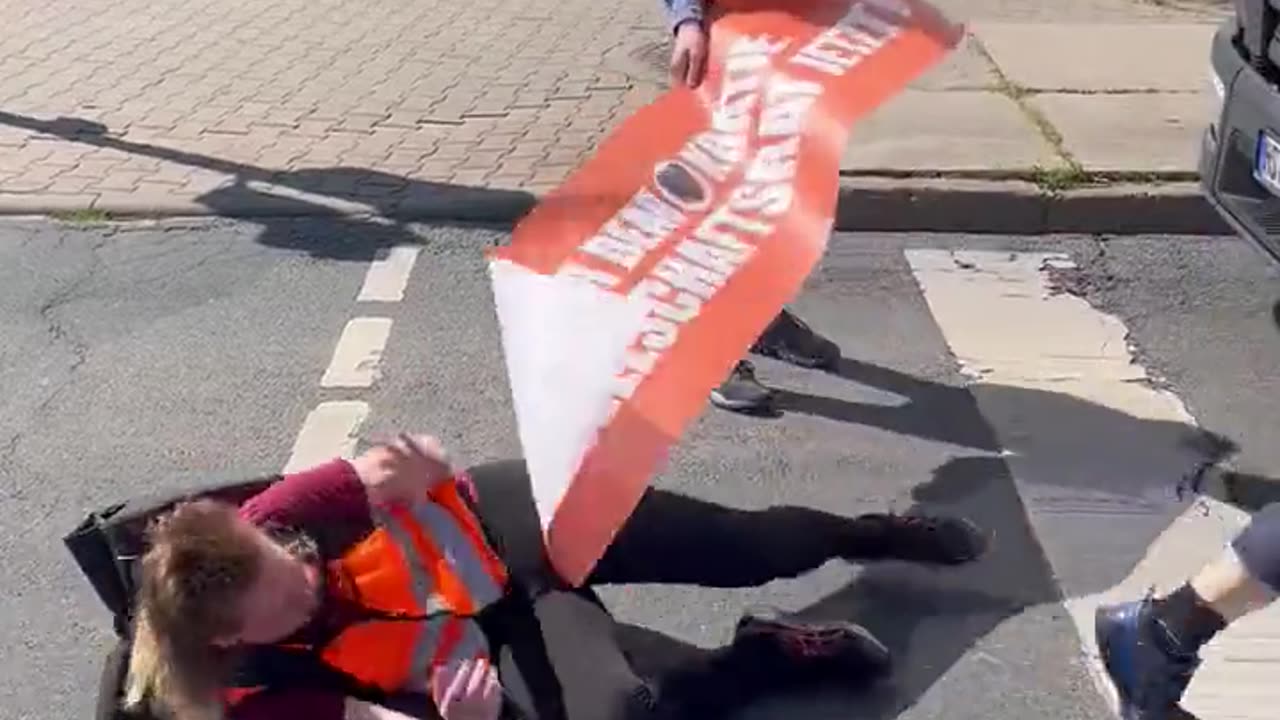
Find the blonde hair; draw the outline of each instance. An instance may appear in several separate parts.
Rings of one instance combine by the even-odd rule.
[[[230,651],[215,645],[215,639],[235,634],[240,628],[239,601],[259,576],[261,552],[253,537],[245,531],[234,506],[210,500],[198,500],[180,505],[149,529],[150,547],[141,560],[142,577],[138,593],[132,647],[124,696],[125,709],[135,709],[147,702],[149,709],[183,720],[218,720],[222,715],[222,685],[232,659]]]

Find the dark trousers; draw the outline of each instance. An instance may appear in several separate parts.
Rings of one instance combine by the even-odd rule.
[[[751,587],[809,572],[834,557],[857,555],[850,519],[800,507],[775,507],[759,511],[738,511],[662,490],[648,491],[583,588],[570,588],[558,579],[548,563],[524,462],[510,461],[479,466],[470,471],[476,489],[478,514],[493,545],[512,575],[512,592],[482,619],[504,668],[503,684],[518,684],[539,720],[621,720],[632,717],[708,719],[725,715],[750,701],[761,684],[750,677],[752,668],[736,661],[728,648],[698,654],[674,667],[666,667],[651,685],[636,673],[632,659],[619,641],[619,628],[591,590],[592,585],[638,583],[688,584],[707,587]],[[661,699],[657,710],[643,702],[643,689],[654,685]],[[652,667],[665,666],[661,659],[645,658]]]

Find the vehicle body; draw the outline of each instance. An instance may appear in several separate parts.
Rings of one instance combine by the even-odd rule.
[[[1235,15],[1223,23],[1214,37],[1211,52],[1211,77],[1221,103],[1218,113],[1203,133],[1199,172],[1204,193],[1216,210],[1238,233],[1255,243],[1275,259],[1280,260],[1280,37],[1276,37],[1280,18],[1280,0],[1235,0]]]

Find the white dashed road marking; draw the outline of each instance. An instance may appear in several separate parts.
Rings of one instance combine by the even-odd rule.
[[[372,386],[379,376],[382,355],[390,335],[393,321],[389,318],[373,317],[358,317],[349,321],[344,329],[336,346],[330,363],[320,382],[322,388],[367,388]]]
[[[297,471],[331,459],[336,456],[351,457],[356,449],[361,429],[372,413],[368,402],[351,397],[340,400],[321,403],[305,418],[283,472]],[[385,317],[355,317],[347,323],[337,342],[329,365],[320,379],[320,387],[328,389],[363,390],[371,387],[380,379],[382,359],[393,325],[392,319]],[[370,264],[356,302],[398,303],[402,301],[420,248],[415,246],[398,246]]]
[[[301,470],[327,461],[336,456],[351,457],[355,449],[360,429],[369,416],[370,406],[362,401],[336,401],[320,403],[306,418],[292,448],[291,456],[284,469],[285,473]]]
[[[357,302],[400,302],[403,298],[406,287],[414,265],[420,252],[420,246],[397,246],[390,249],[386,256],[373,262],[366,276],[365,282],[357,298]]]

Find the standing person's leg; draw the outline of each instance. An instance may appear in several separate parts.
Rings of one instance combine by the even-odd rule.
[[[814,332],[809,326],[785,308],[771,323],[751,347],[751,352],[776,358],[803,367],[833,369],[841,357],[841,351],[835,343]],[[724,409],[752,412],[767,409],[771,404],[774,394],[756,378],[754,365],[745,359],[738,362],[726,379],[710,394],[713,404]]]
[[[1107,670],[1120,693],[1124,720],[1164,720],[1183,716],[1178,704],[1200,662],[1199,649],[1230,623],[1273,602],[1280,590],[1280,502],[1260,510],[1220,558],[1169,595],[1099,608],[1096,615],[1096,636]]]
[[[704,21],[705,1],[698,0],[664,0],[674,39],[670,64],[672,82],[696,88],[701,84],[705,73],[709,39],[708,29]],[[807,367],[833,367],[842,354],[836,344],[818,335],[790,312],[784,309],[752,346],[751,350]],[[754,367],[749,361],[741,360],[720,385],[711,392],[711,402],[720,408],[742,412],[757,412],[769,409],[773,399],[772,391],[759,382],[755,375]]]

